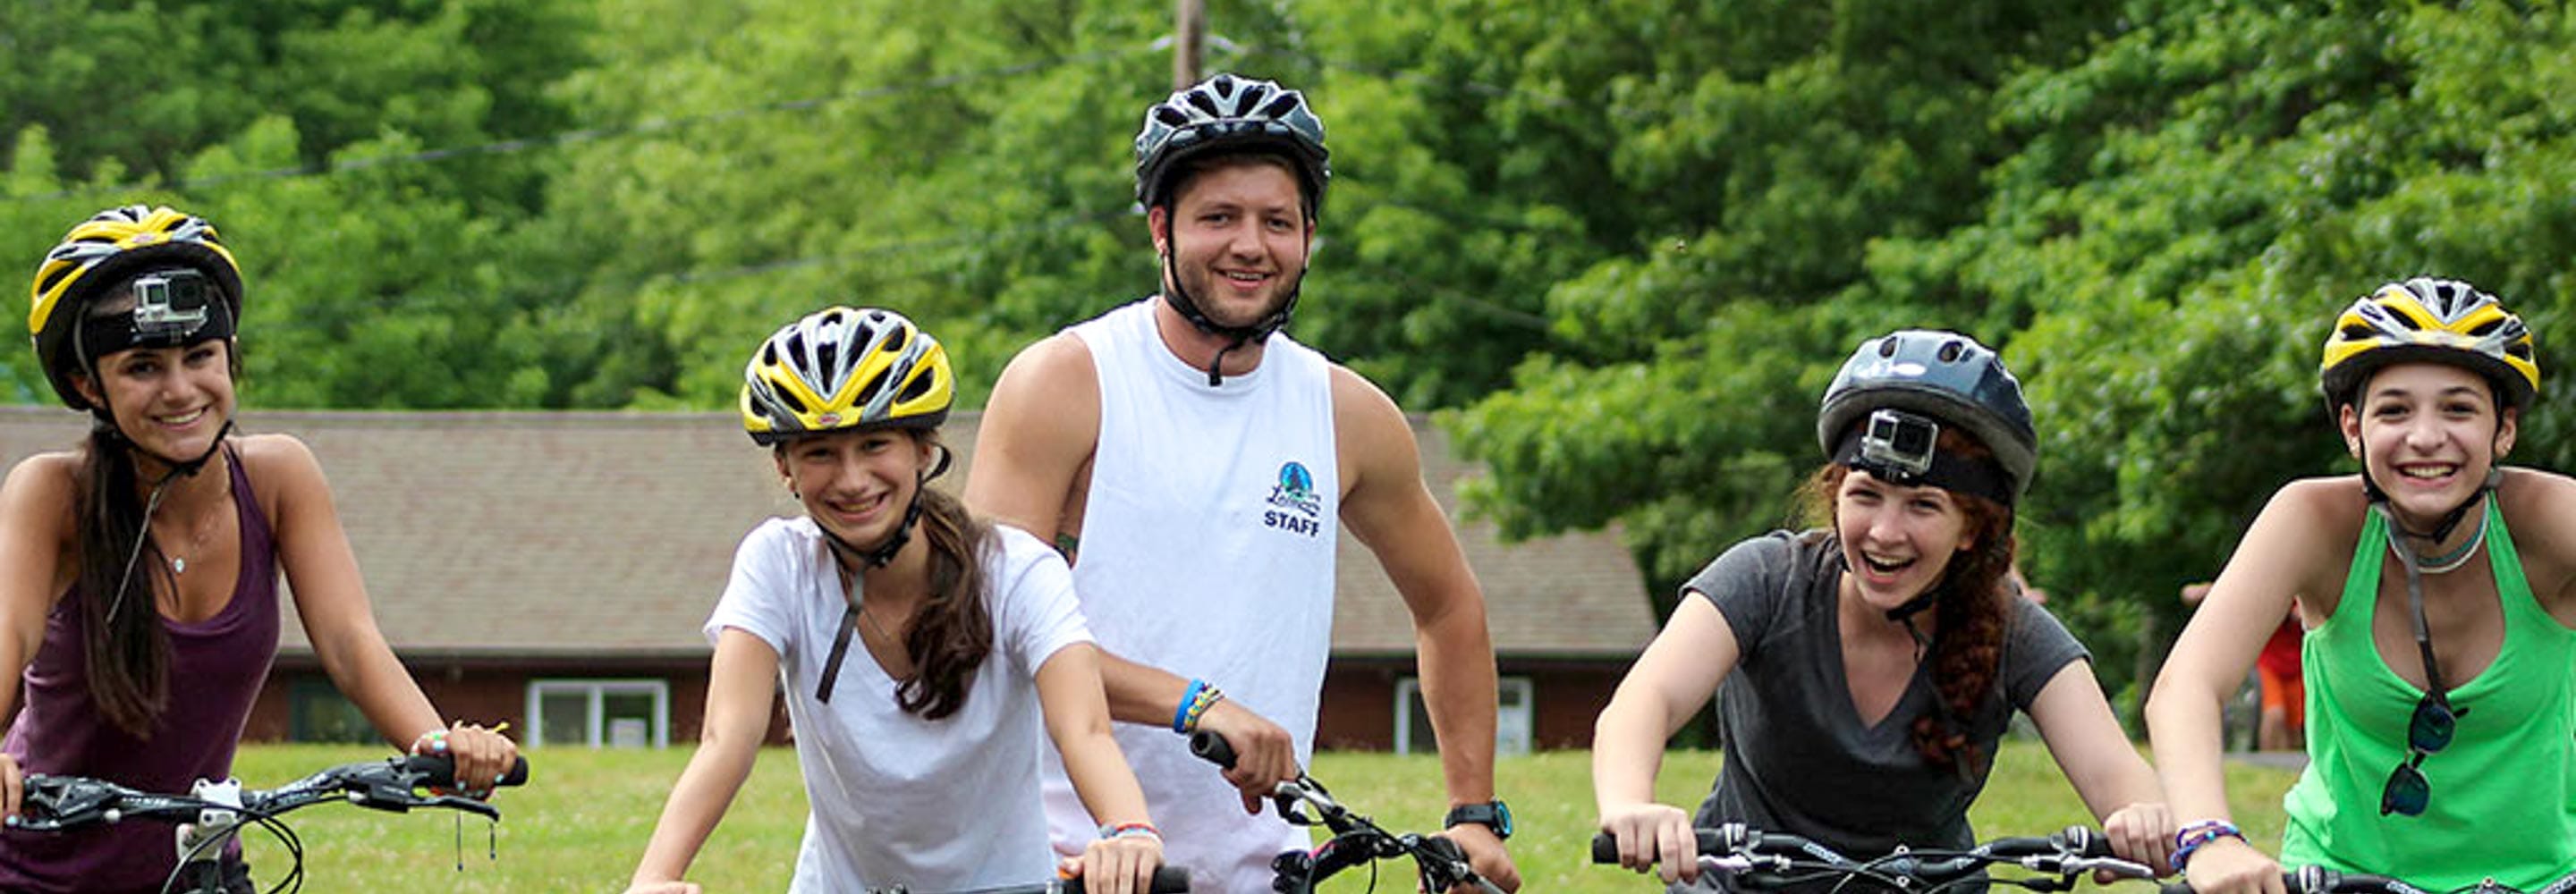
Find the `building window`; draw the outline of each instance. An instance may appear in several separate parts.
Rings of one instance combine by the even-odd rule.
[[[1526,677],[1503,677],[1498,680],[1498,707],[1496,721],[1496,753],[1503,756],[1523,755],[1530,751],[1532,739],[1532,681]],[[1436,739],[1419,688],[1418,678],[1407,677],[1399,680],[1396,687],[1395,749],[1398,754],[1413,754],[1418,747],[1426,753],[1437,752]]]
[[[527,697],[527,714],[530,719],[529,746],[564,746],[660,748],[668,746],[669,700],[667,683],[660,680],[581,680],[543,679],[530,682]]]
[[[326,678],[298,677],[288,687],[290,722],[289,741],[325,743],[372,743],[380,739],[361,711]]]

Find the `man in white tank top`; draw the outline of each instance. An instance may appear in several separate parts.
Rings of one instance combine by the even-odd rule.
[[[1104,681],[1119,735],[1166,841],[1166,862],[1191,869],[1196,890],[1269,891],[1272,857],[1310,843],[1257,798],[1309,761],[1329,644],[1337,539],[1343,525],[1375,554],[1407,603],[1415,623],[1422,688],[1437,736],[1452,810],[1444,834],[1461,845],[1478,873],[1508,891],[1520,883],[1502,840],[1510,821],[1492,786],[1496,701],[1495,667],[1480,587],[1421,475],[1418,447],[1398,406],[1366,379],[1279,333],[1297,297],[1328,172],[1322,126],[1295,90],[1220,74],[1150,108],[1137,141],[1138,191],[1163,269],[1162,290],[1025,348],[1006,368],[986,407],[965,499],[977,513],[1039,534],[1073,559],[1076,594],[1104,653]],[[1056,847],[1073,853],[1095,834],[1055,765],[1046,792]],[[1186,728],[1222,734],[1240,755],[1236,770],[1223,772],[1187,754]]]

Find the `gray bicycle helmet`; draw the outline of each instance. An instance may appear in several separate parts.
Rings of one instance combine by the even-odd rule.
[[[1817,425],[1818,440],[1829,458],[1908,483],[1913,479],[1989,496],[2008,506],[2016,505],[2036,472],[2037,434],[2018,382],[1992,350],[1964,334],[1932,330],[1903,330],[1863,342],[1843,365],[1823,397]],[[1993,453],[2004,480],[1981,487],[1974,464],[1948,463],[1948,454],[1934,455],[1932,439],[1941,423],[1960,426]]]
[[[1323,126],[1300,92],[1267,80],[1238,78],[1221,72],[1148,108],[1135,142],[1137,200],[1149,208],[1169,201],[1177,166],[1185,160],[1213,153],[1272,152],[1290,160],[1296,169],[1309,218],[1317,213],[1330,173]]]

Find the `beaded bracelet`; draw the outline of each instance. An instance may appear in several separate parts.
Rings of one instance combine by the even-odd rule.
[[[1171,724],[1171,728],[1175,733],[1188,734],[1194,731],[1194,726],[1191,709],[1201,696],[1202,692],[1210,687],[1203,679],[1192,678],[1189,683],[1175,710]]]
[[[1185,732],[1195,732],[1204,714],[1225,697],[1223,693],[1211,684],[1201,691],[1197,699],[1193,700],[1187,709],[1183,724]]]
[[[1136,822],[1100,826],[1098,832],[1100,838],[1108,839],[1143,836],[1152,837],[1160,842],[1161,838],[1158,830],[1149,823]]]
[[[2185,824],[2176,833],[2176,848],[2168,861],[2176,871],[2185,868],[2188,858],[2200,848],[2220,838],[2234,838],[2242,842],[2244,838],[2238,827],[2224,820],[2214,819],[2204,819]]]

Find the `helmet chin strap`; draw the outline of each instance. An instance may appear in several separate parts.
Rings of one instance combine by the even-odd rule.
[[[908,543],[922,512],[922,494],[929,481],[945,473],[953,459],[953,454],[943,446],[939,448],[937,463],[931,470],[916,477],[916,488],[898,528],[881,544],[873,548],[863,548],[849,542],[825,526],[817,525],[837,554],[862,562],[869,568],[883,568],[890,564]]]
[[[207,449],[191,460],[178,461],[144,449],[116,427],[109,412],[102,408],[95,413],[100,427],[112,442],[121,443],[127,450],[149,457],[170,467],[154,484],[148,497],[143,517],[105,620],[112,625],[118,617],[126,594],[130,589],[133,573],[145,544],[149,539],[150,523],[171,484],[181,477],[193,477],[211,460],[234,429],[233,420],[229,417]]]
[[[1194,297],[1189,294],[1178,273],[1170,240],[1166,239],[1162,260],[1169,288],[1168,301],[1193,327],[1205,333],[1229,338],[1231,342],[1216,352],[1207,366],[1208,383],[1212,388],[1222,384],[1220,365],[1224,355],[1257,340],[1265,339],[1287,322],[1302,288],[1303,270],[1298,273],[1298,282],[1290,287],[1286,297],[1279,308],[1251,326],[1229,326],[1221,324],[1206,315]]]
[[[910,541],[912,531],[921,513],[921,498],[917,490],[906,510],[901,524],[876,548],[863,548],[852,544],[826,527],[818,525],[837,554],[862,562],[869,568],[881,568],[887,566]]]
[[[2503,475],[2501,468],[2492,465],[2478,489],[2447,513],[2431,532],[2418,532],[2406,526],[2395,513],[2388,494],[2378,486],[2364,462],[2362,477],[2368,502],[2381,510],[2395,536],[2390,540],[2393,548],[2408,549],[2398,544],[2398,540],[2421,540],[2435,547],[2450,536],[2473,508],[2500,486]],[[2480,524],[2475,528],[2472,536],[2458,548],[2439,556],[2417,556],[2420,573],[2440,574],[2461,567],[2483,542],[2487,526]]]

